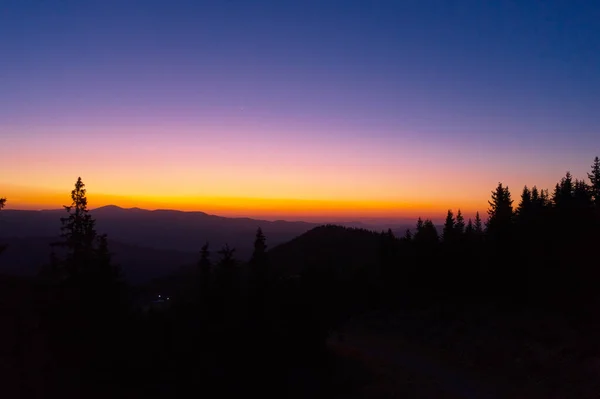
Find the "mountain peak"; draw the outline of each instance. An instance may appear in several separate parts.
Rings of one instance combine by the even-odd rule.
[[[93,209],[94,211],[103,210],[123,210],[125,209],[116,205],[107,205],[105,206],[104,206]]]

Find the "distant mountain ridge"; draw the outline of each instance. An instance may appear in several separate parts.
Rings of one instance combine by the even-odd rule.
[[[236,255],[246,258],[250,254],[256,229],[261,227],[273,246],[289,240],[319,225],[305,222],[270,221],[247,218],[229,218],[212,215],[202,212],[191,212],[172,210],[147,210],[136,208],[127,209],[111,205],[89,211],[97,221],[97,229],[99,233],[107,233],[110,239],[129,244],[158,249],[195,252],[207,241],[215,251],[225,244],[236,248]],[[65,214],[65,210],[54,210],[31,211],[23,210],[3,210],[0,216],[0,237],[14,237],[18,238],[35,237],[52,237],[60,234],[60,218]]]
[[[274,250],[273,256],[278,259],[280,253],[295,253],[294,258],[285,260],[293,270],[300,268],[300,263],[306,263],[305,255],[296,251],[304,245],[298,246],[296,239],[316,245],[314,238],[319,236],[320,232],[330,232],[322,237],[327,241],[332,230],[314,229],[325,224],[282,220],[271,221],[248,218],[230,218],[213,215],[198,211],[159,210],[148,210],[137,208],[127,208],[111,205],[90,210],[96,221],[97,232],[108,234],[111,252],[115,253],[115,260],[122,265],[127,278],[136,282],[175,272],[180,267],[193,265],[197,260],[199,249],[208,241],[213,260],[217,260],[217,251],[226,244],[235,249],[235,258],[243,262],[248,260],[252,252],[256,230],[259,226],[266,236],[268,248]],[[54,209],[37,211],[4,209],[0,215],[0,243],[7,244],[9,248],[0,257],[0,271],[12,274],[31,275],[48,261],[50,252],[49,243],[58,239],[60,232],[60,218],[66,215],[65,209]],[[383,230],[358,222],[336,223],[336,225],[378,231]],[[310,231],[309,238],[301,236]],[[296,248],[290,252],[282,248]],[[331,250],[336,251],[337,241]],[[292,240],[291,246],[284,245]]]

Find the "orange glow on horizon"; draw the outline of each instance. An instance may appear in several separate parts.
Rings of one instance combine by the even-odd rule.
[[[389,200],[299,199],[287,198],[251,198],[216,196],[165,196],[139,195],[125,196],[95,193],[88,188],[89,205],[91,209],[108,205],[116,205],[124,208],[161,209],[171,209],[185,211],[199,211],[229,217],[260,217],[270,219],[333,218],[379,218],[383,219],[428,217],[436,219],[442,219],[447,210],[447,202],[436,201],[436,202]],[[62,191],[13,186],[3,187],[3,196],[8,198],[7,208],[36,210],[45,209],[56,209],[68,204],[70,199],[68,190]],[[460,207],[467,217],[479,210],[483,209],[481,201],[471,201],[454,208],[455,212]]]

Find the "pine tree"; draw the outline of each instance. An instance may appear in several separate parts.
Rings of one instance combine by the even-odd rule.
[[[510,230],[513,219],[513,201],[508,187],[503,187],[502,183],[499,183],[496,190],[492,191],[491,200],[487,202],[489,203],[487,227],[488,234],[498,236],[496,237],[508,238],[510,234]]]
[[[69,215],[60,219],[61,223],[61,238],[64,240],[57,245],[65,247],[67,251],[63,272],[69,277],[75,277],[92,263],[97,236],[95,228],[95,221],[89,213],[87,206],[87,201],[85,185],[79,177],[71,194],[72,203],[68,206],[63,206]]]
[[[535,191],[535,195],[527,186],[524,186],[521,196],[521,199],[516,211],[516,214],[520,222],[524,223],[526,220],[530,220],[532,208],[534,203],[534,197],[537,202],[538,198],[537,188],[534,187]]]
[[[218,264],[219,267],[228,267],[233,266],[235,265],[235,261],[234,256],[235,248],[230,248],[228,244],[225,244],[222,248],[222,249],[217,252],[221,257]]]
[[[459,237],[463,235],[465,231],[465,221],[460,209],[458,209],[456,219],[455,229],[456,231],[457,237]]]
[[[433,244],[438,242],[439,238],[436,227],[430,219],[423,220],[419,217],[417,224],[417,231],[414,236],[415,243],[420,243]]]
[[[476,212],[476,215],[474,225],[474,233],[479,236],[483,234],[483,225],[482,220],[480,217],[480,216],[479,212]]]
[[[587,174],[590,181],[590,188],[593,200],[597,209],[600,209],[600,161],[599,157],[595,157],[594,161],[591,167],[591,172]]]
[[[560,210],[564,210],[572,208],[574,204],[574,195],[574,186],[573,179],[571,173],[567,171],[565,177],[562,178],[560,182],[556,184],[553,195],[552,201],[556,208]]]
[[[98,235],[95,229],[95,221],[88,211],[85,185],[79,177],[71,194],[72,204],[64,207],[69,216],[61,218],[61,241],[53,245],[62,247],[66,255],[59,259],[53,248],[48,278],[50,297],[49,311],[52,315],[47,327],[50,332],[52,345],[58,357],[67,352],[72,360],[92,368],[109,360],[119,350],[116,341],[119,331],[119,323],[124,320],[124,287],[120,280],[119,268],[112,263],[112,257],[108,247],[107,235]]]
[[[230,248],[228,244],[225,244],[217,253],[221,256],[217,265],[217,272],[219,280],[221,285],[230,285],[235,278],[236,270],[237,263],[234,257],[235,248]]]
[[[6,198],[0,198],[0,212],[5,206],[6,202]],[[0,255],[6,248],[6,246],[1,244],[0,245]]]
[[[252,256],[250,263],[256,265],[264,265],[266,258],[266,253],[267,247],[266,242],[266,238],[261,229],[260,226],[257,230],[254,243],[254,248]]]
[[[473,236],[474,234],[474,227],[473,222],[471,218],[470,219],[469,217],[468,222],[465,228],[465,235],[469,238]]]
[[[211,287],[212,279],[212,267],[210,259],[209,243],[207,241],[201,248],[200,255],[200,259],[198,263],[198,284],[199,294],[200,298],[205,300],[209,296]]]
[[[410,229],[407,228],[405,232],[404,239],[405,242],[411,242],[413,237],[411,232]]]
[[[423,230],[424,224],[424,223],[420,216],[417,221],[416,228],[416,234],[417,234]]]
[[[588,185],[585,181],[576,179],[574,183],[573,196],[574,204],[577,209],[584,211],[592,208],[593,204],[593,194],[592,187]]]
[[[268,266],[267,251],[266,238],[260,226],[257,230],[254,243],[254,248],[252,256],[250,260],[251,276],[253,288],[255,296],[262,297],[267,288],[268,272]]]
[[[455,236],[456,230],[456,222],[452,210],[448,210],[444,225],[442,234],[442,238],[444,242],[452,242]]]
[[[533,205],[537,204],[540,200],[540,194],[538,189],[537,186],[534,185],[531,190],[531,201]]]
[[[98,275],[102,275],[107,278],[107,282],[115,281],[120,279],[120,271],[118,267],[113,264],[111,251],[109,251],[108,240],[106,233],[101,235],[97,236],[97,246],[94,251],[95,251],[95,265],[97,269],[95,271]]]

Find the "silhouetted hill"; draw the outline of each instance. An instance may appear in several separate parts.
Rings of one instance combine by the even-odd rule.
[[[365,266],[372,266],[378,261],[379,241],[379,234],[370,230],[350,228],[336,225],[327,225],[317,227],[288,242],[275,247],[269,253],[270,262],[278,269],[284,273],[295,274],[306,268],[323,268],[336,265],[351,270]]]
[[[206,241],[210,241],[211,249],[215,251],[226,243],[236,248],[236,256],[245,260],[251,253],[254,235],[258,227],[262,228],[272,246],[285,242],[316,226],[316,224],[303,222],[269,221],[246,218],[226,218],[199,212],[188,212],[169,210],[160,210],[150,211],[137,208],[125,209],[115,206],[107,206],[90,211],[97,222],[97,232],[108,234],[109,238],[122,243],[157,249],[197,252]],[[60,224],[59,218],[66,214],[64,210],[25,211],[19,210],[3,210],[0,237],[4,238],[13,237],[25,238],[38,237],[52,237],[59,234]]]
[[[176,272],[180,268],[194,264],[199,256],[195,253],[143,247],[110,240],[109,244],[110,250],[116,263],[120,265],[124,276],[128,282],[139,283]],[[57,241],[57,237],[30,237],[22,238],[11,237],[2,239],[3,244],[7,244],[7,248],[0,258],[0,273],[12,275],[29,276],[36,274],[42,266],[49,262],[51,249],[50,243]]]

